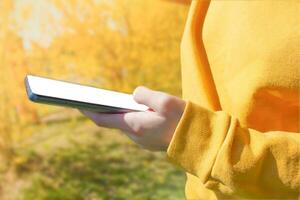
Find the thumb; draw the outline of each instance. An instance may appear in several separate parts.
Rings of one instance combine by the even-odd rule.
[[[162,92],[152,90],[143,86],[139,86],[134,90],[133,95],[134,100],[138,103],[143,104],[147,106],[157,112],[164,114],[164,112],[172,100],[172,96]]]

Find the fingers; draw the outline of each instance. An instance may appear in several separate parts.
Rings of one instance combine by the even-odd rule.
[[[88,111],[81,111],[83,114],[89,118],[99,126],[103,127],[120,129],[126,132],[129,132],[133,134],[138,136],[143,134],[146,130],[157,125],[157,124],[162,123],[165,118],[161,117],[161,116],[154,112],[132,112],[120,114],[109,114],[99,113]]]
[[[162,92],[151,90],[145,87],[141,86],[140,86],[135,89],[135,90],[133,94],[134,100],[138,103],[143,104],[149,107],[155,111],[161,114],[166,115],[177,105],[179,100],[178,98]]]
[[[130,112],[132,113],[127,113],[124,115],[124,119],[125,121],[131,129],[131,133],[135,134],[136,135],[143,135],[147,130],[151,130],[155,127],[156,127],[163,122],[164,122],[165,118],[154,112]]]
[[[91,111],[81,110],[82,113],[89,118],[99,126],[110,128],[114,128],[119,129],[126,131],[131,131],[131,129],[125,121],[124,118],[125,113],[119,114],[109,114],[93,112]]]

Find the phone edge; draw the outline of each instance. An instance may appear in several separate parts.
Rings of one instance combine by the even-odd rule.
[[[34,94],[31,89],[30,86],[28,79],[28,75],[26,75],[25,79],[24,79],[26,91],[28,97],[31,101],[36,102],[38,99],[38,95]]]
[[[25,86],[27,95],[29,99],[33,102],[38,103],[42,103],[44,104],[58,106],[63,107],[67,107],[77,109],[84,109],[93,111],[97,112],[110,113],[117,113],[136,112],[142,112],[144,111],[124,108],[114,107],[110,106],[100,105],[83,102],[79,102],[72,100],[67,100],[53,97],[49,97],[40,95],[33,93],[30,87],[30,84],[28,80],[28,75],[26,75],[24,82],[25,82]],[[58,102],[63,102],[64,100],[64,103],[60,103]],[[107,111],[102,111],[105,110]]]

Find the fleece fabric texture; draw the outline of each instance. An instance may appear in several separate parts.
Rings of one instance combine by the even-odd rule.
[[[186,199],[283,199],[298,199],[300,187],[299,159],[300,155],[299,113],[300,101],[299,97],[300,37],[300,1],[294,0],[275,1],[271,0],[235,1],[215,1],[193,0],[191,5],[181,46],[183,98],[188,102],[168,149],[167,154],[170,160],[181,167],[187,172]]]

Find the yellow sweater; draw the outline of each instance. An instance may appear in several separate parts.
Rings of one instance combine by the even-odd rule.
[[[187,199],[224,199],[287,198],[294,199],[299,198],[300,176],[299,170],[300,164],[299,104],[300,31],[300,0],[285,0],[279,1],[269,0],[213,1],[193,0],[191,6],[181,46],[183,93],[183,97],[188,103],[170,144],[167,153],[171,161],[180,166],[187,172],[186,195]]]

